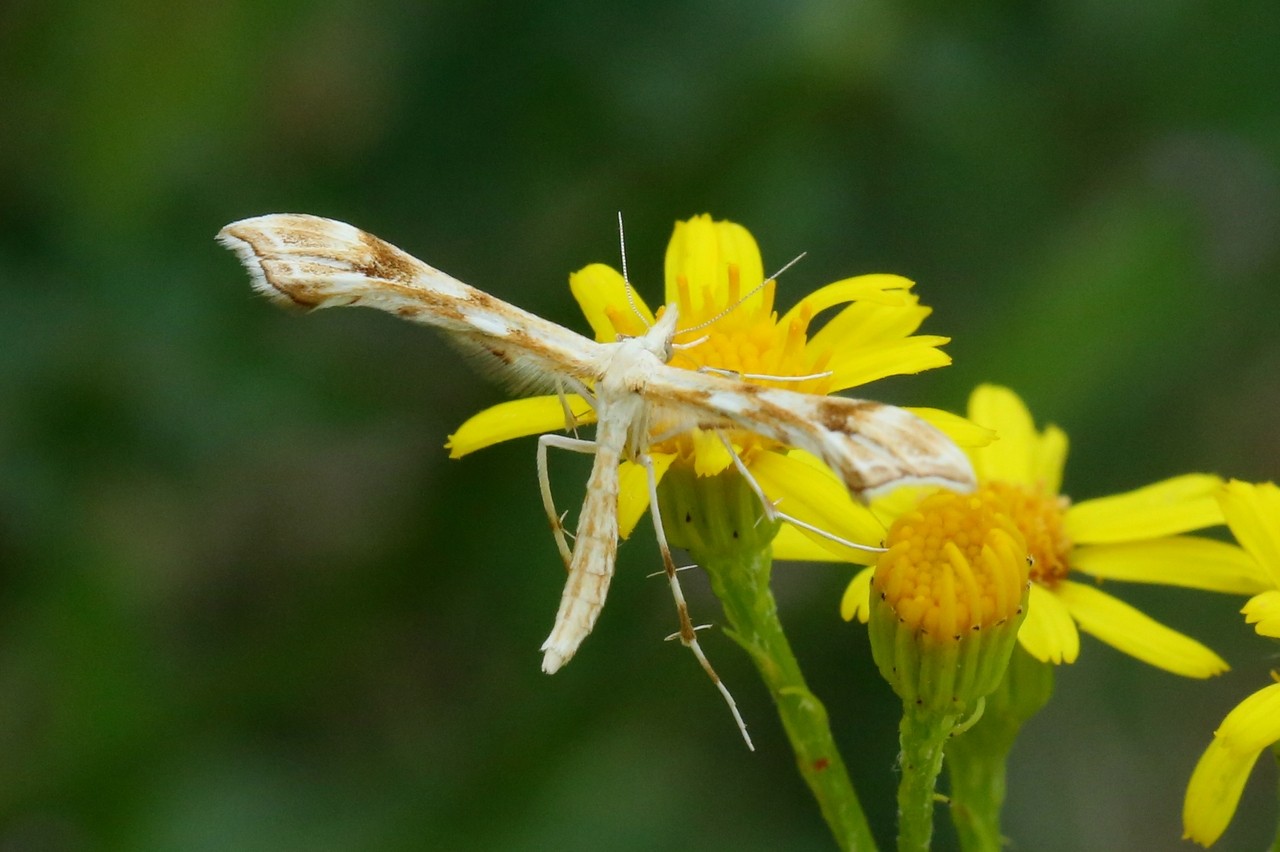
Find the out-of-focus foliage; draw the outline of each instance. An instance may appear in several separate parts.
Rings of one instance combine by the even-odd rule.
[[[703,642],[743,709],[761,751],[747,754],[717,695],[685,651],[661,640],[675,623],[645,527],[627,547],[601,623],[565,672],[542,676],[536,651],[554,615],[562,573],[538,503],[531,441],[447,462],[443,439],[469,413],[502,397],[431,333],[368,311],[291,318],[251,295],[245,275],[211,237],[225,221],[268,211],[305,211],[349,219],[489,292],[579,327],[565,277],[590,261],[616,262],[615,210],[625,211],[632,281],[656,301],[665,240],[675,219],[706,211],[750,227],[772,268],[807,250],[781,283],[780,305],[836,277],[877,270],[910,275],[934,312],[925,331],[952,335],[953,368],[869,389],[892,402],[959,407],[977,381],[1008,383],[1074,439],[1066,491],[1081,497],[1115,492],[1181,471],[1208,470],[1250,479],[1280,479],[1280,7],[1271,0],[1232,3],[907,4],[816,0],[772,4],[184,2],[12,1],[0,4],[0,759],[0,847],[16,849],[827,849],[828,840],[750,666],[722,635]],[[1006,829],[1021,848],[1045,850],[1172,848],[1184,784],[1215,723],[1274,664],[1224,596],[1108,587],[1225,653],[1236,670],[1211,684],[1174,679],[1091,641],[1014,753]],[[879,836],[892,837],[896,703],[871,666],[864,629],[837,618],[846,570],[787,565],[775,580],[796,649],[831,711]],[[1251,787],[1223,848],[1260,848],[1273,822],[1269,776]],[[566,506],[581,492],[582,460],[556,459],[553,476]],[[716,605],[691,571],[694,618],[717,621]]]

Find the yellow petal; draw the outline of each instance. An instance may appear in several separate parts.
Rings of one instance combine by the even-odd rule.
[[[919,305],[916,295],[908,295],[901,304],[884,304],[871,300],[860,300],[846,306],[810,336],[807,348],[813,356],[837,351],[852,344],[863,345],[901,340],[913,334],[932,311],[928,307]]]
[[[1224,660],[1202,644],[1161,624],[1133,607],[1091,586],[1070,581],[1059,581],[1053,593],[1064,603],[1082,630],[1125,653],[1156,667],[1187,677],[1204,678],[1222,673],[1229,668]]]
[[[575,394],[566,394],[563,403],[560,396],[539,396],[505,402],[481,411],[464,422],[445,442],[452,458],[458,458],[480,449],[511,439],[561,430],[595,421],[595,412],[583,398]],[[566,424],[565,402],[577,424]]]
[[[950,356],[936,347],[949,343],[949,338],[921,335],[894,341],[843,347],[834,351],[826,368],[832,372],[830,390],[838,391],[862,385],[888,376],[913,374],[951,364]]]
[[[1261,635],[1280,639],[1280,591],[1271,590],[1257,595],[1250,599],[1241,610],[1246,618],[1246,623],[1255,625],[1255,630]]]
[[[1061,482],[1068,452],[1068,439],[1065,432],[1051,424],[1044,431],[1040,436],[1037,447],[1033,455],[1032,472],[1033,481],[1042,482],[1047,493],[1056,494],[1061,491]]]
[[[758,246],[748,230],[736,223],[712,220],[710,216],[704,214],[676,224],[667,250],[665,263],[666,299],[667,304],[679,301],[679,279],[683,277],[689,286],[688,292],[694,312],[698,314],[708,308],[721,309],[728,304],[704,304],[705,288],[709,288],[724,301],[728,302],[730,266],[736,267],[742,296],[765,281],[763,266]],[[757,292],[743,303],[748,307],[756,306],[764,297],[763,292]]]
[[[765,272],[759,248],[754,238],[746,228],[736,223],[727,221],[716,221],[716,235],[720,253],[720,262],[726,266],[737,266],[743,295],[756,288],[765,281]],[[761,290],[745,300],[743,304],[747,306],[754,306],[765,296]]]
[[[1273,683],[1248,697],[1229,713],[1215,733],[1215,737],[1222,740],[1227,747],[1240,752],[1257,752],[1280,740],[1280,683]]]
[[[1255,594],[1269,587],[1255,560],[1238,547],[1222,542],[1189,536],[1172,536],[1157,539],[1077,547],[1070,554],[1071,568],[1099,578],[1185,587],[1234,594]]]
[[[1227,715],[1215,733],[1213,741],[1199,760],[1189,783],[1183,809],[1184,836],[1206,847],[1216,842],[1225,830],[1235,812],[1244,785],[1261,751],[1269,745],[1280,740],[1280,684],[1272,684],[1249,696]]]
[[[1190,780],[1183,808],[1184,837],[1206,847],[1217,841],[1225,830],[1234,814],[1244,786],[1260,753],[1244,754],[1227,748],[1216,737],[1200,758]]]
[[[815,467],[802,456],[797,458],[777,452],[759,452],[749,461],[748,468],[768,498],[776,503],[778,510],[816,528],[852,543],[879,547],[885,533],[883,526],[867,508],[853,501],[842,483],[826,467]],[[845,546],[817,534],[800,530],[816,543],[843,559],[864,564],[875,557],[875,553]]]
[[[733,462],[733,458],[721,437],[721,433],[715,430],[706,430],[694,428],[685,436],[692,444],[695,473],[699,476],[714,476],[726,470]]]
[[[619,466],[619,478],[618,519],[620,536],[624,539],[629,538],[639,520],[650,507],[650,495],[646,470],[642,465],[625,460]],[[650,454],[654,468],[655,480],[659,483],[675,458],[676,454],[658,453]]]
[[[941,489],[936,486],[926,485],[909,485],[896,488],[873,498],[869,506],[875,516],[887,530],[895,520],[918,506],[920,502],[930,495],[938,493]]]
[[[997,439],[989,446],[974,450],[971,455],[979,481],[996,481],[1035,486],[1040,469],[1036,462],[1040,439],[1029,411],[1021,399],[1012,391],[1001,386],[985,384],[977,387],[970,396],[968,414],[970,420],[997,433]]]
[[[607,264],[595,263],[571,274],[569,279],[570,289],[599,342],[615,342],[620,335],[638,336],[654,324],[654,316],[642,299],[633,291],[629,300],[626,284],[621,274]]]
[[[1219,477],[1207,474],[1187,474],[1158,482],[1123,494],[1083,501],[1073,505],[1067,511],[1064,522],[1067,535],[1077,543],[1111,543],[1159,537],[1200,529],[1224,522],[1223,512],[1216,498],[1222,483]]]
[[[1268,574],[1274,586],[1280,587],[1280,489],[1273,483],[1252,484],[1234,480],[1225,486],[1219,497],[1226,519],[1238,541],[1261,565]]]
[[[818,543],[806,533],[793,526],[784,523],[772,543],[772,551],[773,559],[779,561],[823,562],[843,562],[848,561],[843,553],[837,554],[831,549]]]
[[[906,410],[929,423],[949,437],[959,447],[966,449],[988,446],[998,437],[994,431],[958,415],[940,409],[930,408],[906,407]]]
[[[874,567],[867,567],[857,573],[846,588],[841,600],[840,611],[842,618],[846,621],[850,621],[856,616],[861,623],[869,623],[870,603],[869,598],[871,582],[874,574]]]
[[[806,312],[812,317],[836,305],[861,300],[865,300],[888,306],[907,306],[914,303],[914,299],[908,292],[914,283],[900,276],[888,274],[869,274],[841,280],[822,287],[802,299],[785,314],[778,323],[786,328],[791,321]]]
[[[1018,634],[1018,639],[1023,648],[1039,661],[1053,664],[1074,663],[1079,654],[1079,636],[1074,622],[1066,608],[1051,592],[1041,585],[1033,583],[1030,588],[1027,614]]]

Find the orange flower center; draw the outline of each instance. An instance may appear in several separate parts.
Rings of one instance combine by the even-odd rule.
[[[1028,575],[1026,552],[1021,533],[1007,513],[1006,504],[997,491],[984,487],[969,496],[939,491],[893,522],[886,539],[887,551],[879,557],[872,583],[872,595],[880,595],[904,625],[940,638],[960,639],[965,633],[999,624],[1018,614]]]
[[[783,380],[747,379],[756,383],[809,393],[826,395],[831,387],[829,377],[819,375],[825,371],[825,356],[820,364],[806,353],[808,327],[813,315],[809,312],[782,327],[773,308],[777,282],[771,280],[744,302],[738,267],[730,263],[728,270],[729,287],[723,291],[708,282],[696,293],[685,275],[677,277],[677,308],[681,313],[677,343],[694,344],[677,350],[670,363],[686,369],[709,367],[747,375],[777,377]],[[820,377],[796,381],[787,377],[816,376]]]
[[[1072,544],[1064,529],[1064,517],[1070,501],[1064,496],[1047,493],[1043,486],[1031,486],[1002,482],[991,482],[983,485],[983,489],[998,495],[1005,503],[1007,513],[1024,537],[1028,554],[1032,560],[1030,575],[1033,581],[1051,587],[1067,576],[1070,570],[1069,559]]]
[[[812,312],[808,310],[782,326],[773,307],[777,283],[769,279],[758,292],[745,299],[737,264],[728,265],[728,288],[716,287],[713,282],[691,283],[685,274],[677,278],[675,303],[680,316],[676,350],[670,364],[685,369],[726,371],[752,383],[820,395],[830,393],[831,379],[825,372],[828,353],[814,359],[806,350]],[[729,463],[729,457],[718,437],[695,429],[654,446],[657,451],[677,453],[683,460],[694,462],[701,473],[716,473]],[[733,430],[727,433],[746,462],[758,451],[776,449],[776,443],[749,432]],[[657,422],[651,432],[661,435],[668,424]]]

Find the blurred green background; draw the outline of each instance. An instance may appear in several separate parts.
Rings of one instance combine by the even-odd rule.
[[[935,311],[924,331],[951,335],[954,367],[866,391],[888,401],[960,408],[976,381],[1006,382],[1072,437],[1067,492],[1094,497],[1194,469],[1263,480],[1280,478],[1280,7],[1273,1],[1108,3],[685,3],[97,2],[0,2],[0,825],[0,850],[828,849],[830,844],[748,660],[718,631],[703,644],[742,707],[760,751],[746,752],[718,696],[684,649],[661,641],[675,623],[649,534],[627,544],[604,617],[571,666],[550,679],[537,666],[563,578],[538,502],[532,440],[449,461],[442,442],[467,415],[502,398],[431,332],[374,312],[332,311],[299,320],[255,297],[234,258],[211,239],[226,221],[265,212],[311,212],[350,220],[499,297],[584,329],[565,282],[571,269],[616,258],[615,211],[626,213],[631,277],[651,303],[660,300],[662,254],[674,220],[707,211],[751,228],[771,269],[807,250],[779,287],[781,307],[829,280],[871,270],[907,274]],[[1182,788],[1215,723],[1275,666],[1275,649],[1246,630],[1233,597],[1110,585],[1108,589],[1217,648],[1235,669],[1212,683],[1191,682],[1146,667],[1090,639],[1014,752],[1006,830],[1022,850],[1179,849]],[[837,618],[846,568],[794,565],[775,574],[783,616],[817,693],[825,698],[878,835],[891,844],[897,702],[871,668],[864,630]],[[1274,768],[1258,770],[1222,849],[1261,848],[1274,826]],[[582,466],[570,458],[552,472],[566,506],[580,493]],[[696,620],[719,620],[701,576],[685,581]]]

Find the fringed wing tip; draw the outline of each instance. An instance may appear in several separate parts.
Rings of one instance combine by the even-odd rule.
[[[868,489],[864,495],[864,500],[871,501],[902,486],[921,486],[940,487],[962,494],[972,493],[977,487],[977,478],[968,455],[951,441],[949,437],[930,426],[931,431],[936,431],[937,443],[928,454],[913,464],[915,472],[907,472],[898,479]]]
[[[864,466],[856,464],[846,478],[846,486],[860,501],[867,503],[904,486],[938,487],[964,494],[976,490],[977,480],[970,457],[941,430],[907,410],[893,406],[872,404],[864,424],[869,434],[852,429],[845,433],[860,449],[870,450]]]
[[[263,262],[263,257],[253,238],[256,234],[261,238],[265,220],[282,218],[282,214],[270,214],[235,221],[223,227],[215,237],[217,242],[234,253],[250,276],[253,290],[279,306],[296,309],[303,306],[272,281]]]
[[[241,220],[227,225],[220,230],[215,238],[217,242],[234,253],[251,278],[251,285],[256,292],[281,305],[290,306],[295,303],[271,284],[259,256],[252,243],[246,236],[242,227],[253,220]]]
[[[971,493],[977,488],[977,478],[968,455],[940,430],[905,410],[891,406],[876,406],[872,409],[884,430],[874,441],[854,431],[846,435],[861,449],[872,450],[864,464],[854,463],[849,470],[839,469],[851,494],[865,504],[902,487],[939,487],[963,494]]]

